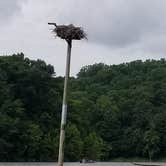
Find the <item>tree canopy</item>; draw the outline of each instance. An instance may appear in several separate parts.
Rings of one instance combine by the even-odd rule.
[[[151,159],[155,159],[166,156],[166,59],[159,60],[147,60],[143,62],[139,60],[118,65],[106,65],[101,63],[83,67],[77,75],[77,77],[71,77],[69,85],[68,120],[65,148],[65,161],[77,161],[83,158],[95,160],[110,160],[117,157],[142,157]],[[52,161],[57,159],[58,151],[62,95],[64,77],[55,77],[54,67],[41,60],[34,61],[24,57],[23,53],[8,56],[1,56],[0,59],[0,151],[0,161]]]

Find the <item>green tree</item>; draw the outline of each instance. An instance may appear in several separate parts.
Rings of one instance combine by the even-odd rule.
[[[70,124],[67,125],[66,133],[66,137],[65,148],[66,149],[65,154],[67,156],[65,160],[70,161],[79,161],[81,158],[82,154],[83,142],[82,142],[80,133],[76,126],[76,125],[70,123]]]
[[[94,160],[98,160],[102,158],[103,154],[104,143],[102,139],[93,132],[94,133],[90,133],[86,138],[85,136],[84,145],[84,157],[88,159]]]
[[[155,131],[151,129],[151,130],[145,132],[144,139],[145,145],[144,149],[144,153],[147,153],[150,161],[151,161],[155,154],[159,152],[160,148],[159,150],[159,145],[160,139],[156,131]]]

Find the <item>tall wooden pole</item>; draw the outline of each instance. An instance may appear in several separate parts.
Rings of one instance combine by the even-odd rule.
[[[67,43],[67,54],[66,65],[66,69],[64,85],[63,100],[62,109],[61,122],[60,133],[59,150],[58,162],[58,166],[63,166],[64,154],[64,150],[65,134],[65,130],[67,114],[67,95],[68,85],[68,81],[70,73],[70,66],[71,56],[72,40],[68,40]]]
[[[57,36],[61,38],[61,39],[65,39],[67,42],[67,54],[66,65],[66,69],[64,85],[63,99],[61,121],[60,133],[59,150],[58,162],[58,166],[63,166],[64,154],[64,148],[65,136],[65,132],[67,113],[67,99],[68,81],[70,73],[70,62],[71,56],[72,40],[80,40],[86,38],[86,34],[84,32],[81,28],[82,27],[76,27],[73,25],[72,24],[68,25],[59,25],[59,26],[55,23],[47,23],[50,25],[54,25],[55,27],[55,29],[53,31],[56,35]]]

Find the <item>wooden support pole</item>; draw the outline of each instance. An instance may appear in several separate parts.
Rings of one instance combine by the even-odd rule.
[[[66,121],[67,115],[67,97],[68,83],[70,72],[70,66],[71,56],[72,40],[68,41],[67,42],[67,54],[66,65],[66,69],[64,85],[63,100],[62,109],[61,122],[60,135],[59,148],[58,165],[59,166],[63,166],[64,154],[64,150],[65,134]]]

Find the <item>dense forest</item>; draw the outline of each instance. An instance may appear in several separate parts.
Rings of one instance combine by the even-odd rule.
[[[166,156],[166,59],[160,60],[148,60],[144,62],[140,60],[118,65],[106,65],[101,63],[83,67],[76,77],[70,77],[68,109],[68,124],[66,128],[65,161],[77,161],[83,158],[95,160],[111,160],[119,157],[130,158],[134,157],[158,159]],[[34,61],[24,57],[23,53],[10,56],[1,56],[0,59],[0,161],[53,161],[57,159],[58,153],[59,134],[63,85],[64,77],[56,77],[53,66],[47,64],[41,60]]]

